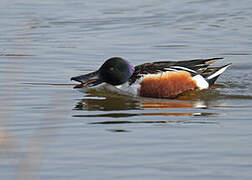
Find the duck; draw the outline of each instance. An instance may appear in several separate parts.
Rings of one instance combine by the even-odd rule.
[[[85,93],[93,89],[103,89],[107,90],[135,96],[155,98],[167,98],[173,99],[189,91],[208,89],[213,86],[217,79],[231,64],[231,63],[215,67],[209,66],[213,63],[224,58],[199,59],[176,61],[161,61],[146,63],[134,66],[128,61],[120,57],[112,57],[105,61],[98,70],[82,75],[72,77],[71,80],[79,83],[73,88]]]

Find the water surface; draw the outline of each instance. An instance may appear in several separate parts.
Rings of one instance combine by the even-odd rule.
[[[40,1],[31,0],[17,1],[8,1],[2,0],[0,10],[0,83],[0,108],[1,112],[0,129],[0,179],[159,179],[251,179],[252,157],[252,120],[252,83],[251,59],[252,33],[252,3],[248,0],[239,1],[231,0],[216,1],[194,0],[166,1],[162,0],[154,1],[99,1]],[[198,92],[194,95],[175,100],[127,97],[115,94],[101,93],[82,94],[74,90],[70,77],[94,71],[108,58],[114,56],[121,56],[135,65],[147,62],[161,60],[182,60],[198,58],[225,57],[218,64],[234,63],[218,80],[214,89]]]

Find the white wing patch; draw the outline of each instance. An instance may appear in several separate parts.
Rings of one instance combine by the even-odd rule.
[[[179,66],[171,66],[171,68],[178,69],[186,71],[197,74],[197,72],[191,69],[185,67]]]
[[[169,68],[164,68],[164,70],[169,71],[179,71],[177,69]]]

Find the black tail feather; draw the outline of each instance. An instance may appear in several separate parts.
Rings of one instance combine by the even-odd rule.
[[[208,81],[209,85],[213,85],[218,78],[226,69],[227,68],[232,64],[230,63],[228,64],[227,64],[223,66],[219,67],[215,67],[207,68],[201,75]]]

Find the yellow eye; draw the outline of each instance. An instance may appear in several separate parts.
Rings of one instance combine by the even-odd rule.
[[[109,70],[112,71],[114,70],[114,67],[110,67]]]

